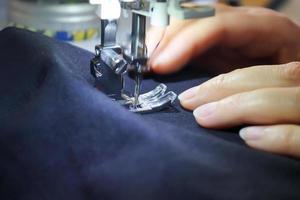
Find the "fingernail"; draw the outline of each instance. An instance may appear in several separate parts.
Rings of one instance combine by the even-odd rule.
[[[148,57],[151,57],[153,54],[157,46],[157,44],[153,43],[149,44],[147,46],[147,53]]]
[[[160,68],[159,67],[161,64],[161,62],[159,58],[154,58],[151,64],[151,68],[154,69]]]
[[[265,129],[267,128],[263,127],[248,127],[250,128],[245,128],[241,130],[239,134],[242,139],[246,141],[260,140],[263,136],[265,133]]]
[[[153,61],[151,64],[151,66],[153,69],[157,68],[167,61],[169,56],[165,55],[164,55],[163,51],[160,55],[156,56],[153,58],[152,57]]]
[[[204,105],[196,109],[193,114],[194,114],[195,118],[204,118],[209,116],[215,113],[215,112],[217,108],[217,103],[211,103]]]
[[[197,87],[193,87],[193,88],[187,90],[179,95],[178,98],[180,101],[185,101],[190,99],[197,95],[198,87],[197,85]]]

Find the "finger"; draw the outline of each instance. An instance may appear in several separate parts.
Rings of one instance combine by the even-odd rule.
[[[294,88],[271,88],[256,90],[250,92],[240,93],[226,98],[222,100],[201,106],[194,111],[194,115],[198,123],[204,127],[213,128],[225,128],[245,124],[264,124],[293,123],[300,123],[300,87],[296,87]]]
[[[295,157],[300,158],[300,126],[292,125],[277,125],[273,126],[249,127],[241,130],[240,133],[241,138],[250,146],[256,149],[263,150],[269,152],[287,155]]]
[[[195,23],[196,20],[178,20],[175,18],[171,18],[170,21],[170,25],[166,28],[155,27],[151,27],[147,34],[146,42],[149,53],[150,58],[148,62],[148,63],[150,67],[153,60],[153,58],[157,57],[174,37],[189,26],[194,23]]]
[[[186,29],[192,24],[198,21],[194,19],[190,20],[179,20],[173,17],[171,17],[170,21],[170,25],[166,28],[155,27],[151,27],[149,31],[147,33],[147,37],[146,42],[148,46],[149,55],[151,56],[150,59],[149,63],[150,65],[153,57],[157,57],[164,49],[173,39],[175,37],[182,31]],[[223,5],[224,4],[217,4],[215,5],[216,13],[221,14],[227,12],[232,9],[231,8],[231,7]],[[156,53],[153,55],[151,54]]]
[[[229,15],[238,9],[230,7],[222,4],[216,4],[215,6],[217,17],[206,18],[199,20],[194,20],[182,21],[174,20],[168,28],[166,32],[165,36],[158,47],[155,52],[150,59],[149,64],[154,72],[163,74],[175,72],[179,70],[195,55],[199,55],[207,50],[212,46],[222,39],[218,35],[222,35],[222,31],[224,31],[224,27],[221,20],[224,16],[224,14],[229,13]]]
[[[180,102],[184,108],[192,110],[204,104],[211,102],[217,101],[229,96],[239,93],[265,88],[290,87],[300,86],[300,62],[294,62],[287,64],[281,65],[277,65],[259,66],[247,68],[236,70],[232,72],[218,76],[210,80],[199,86],[186,91],[179,96]]]
[[[155,52],[159,51],[165,47],[173,38],[177,34],[188,26],[196,21],[197,20],[179,20],[175,18],[170,18],[170,25],[167,27],[160,27],[152,26],[147,33],[146,40],[147,47],[149,52],[151,53],[150,55]]]
[[[275,55],[283,46],[282,40],[278,40],[279,37],[286,38],[284,31],[276,29],[276,34],[274,34],[274,29],[280,25],[291,24],[285,19],[287,18],[277,16],[274,12],[267,9],[247,8],[248,9],[232,8],[227,11],[221,12],[214,17],[206,18],[198,21],[180,32],[163,48],[151,58],[150,64],[154,72],[161,73],[171,73],[179,70],[193,58],[202,55],[213,47],[218,46],[223,46],[232,49],[239,49],[240,54],[249,56],[251,58],[264,58]],[[270,26],[269,24],[274,24],[274,18],[278,19],[275,25]],[[269,44],[265,44],[267,40]],[[287,27],[286,25],[282,27]]]
[[[168,73],[175,72],[181,69],[189,60],[195,56],[195,54],[200,54],[208,49],[217,43],[221,39],[223,31],[223,27],[218,18],[213,17],[202,20],[199,20],[189,25],[188,28],[182,30],[174,36],[170,42],[165,43],[165,45],[160,46],[160,50],[155,54],[153,56],[150,61],[150,65],[153,71],[157,73],[163,74]]]
[[[146,41],[148,57],[150,57],[154,51],[158,46],[160,42],[163,38],[166,31],[165,28],[159,27],[151,27],[149,31],[147,33]]]

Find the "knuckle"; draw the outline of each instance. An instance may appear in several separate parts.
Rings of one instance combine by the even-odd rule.
[[[280,13],[278,13],[279,18],[280,17],[282,25],[283,25],[283,27],[291,28],[291,30],[295,29],[296,31],[298,28],[298,26],[291,18],[284,14]]]
[[[298,122],[299,124],[300,120],[300,104],[299,106],[300,98],[300,87],[296,87],[298,88],[295,88],[294,95],[294,103],[297,115],[296,117],[298,118],[296,119]]]
[[[259,7],[257,8],[255,8],[256,14],[267,15],[271,15],[272,16],[276,13],[272,10],[267,8]]]
[[[225,19],[222,17],[216,17],[215,20],[215,27],[218,27],[218,31],[221,33],[225,33],[226,32]]]
[[[295,92],[295,98],[297,105],[299,103],[300,99],[300,87],[296,87],[295,90],[294,94]]]
[[[225,87],[227,81],[227,77],[226,74],[220,74],[222,75],[218,75],[215,79],[212,84],[213,86],[214,87],[220,89],[224,88],[224,85]]]
[[[245,103],[245,98],[243,94],[239,93],[239,94],[234,95],[232,99],[231,97],[230,105],[231,104],[233,108],[234,106],[234,109],[239,110],[241,110],[243,107]]]
[[[300,62],[292,62],[287,64],[282,68],[282,70],[283,68],[282,73],[283,78],[289,81],[296,82],[296,83],[300,83]]]
[[[256,109],[261,107],[260,105],[261,103],[259,99],[261,98],[255,93],[238,93],[233,96],[229,97],[229,101],[227,101],[225,106],[229,107],[233,109],[232,112],[237,113],[238,116],[240,121],[244,123],[251,123],[253,120],[253,114],[251,113],[257,113],[259,116],[258,109]]]
[[[280,144],[281,151],[288,153],[292,153],[294,141],[295,137],[294,139],[295,133],[295,127],[293,126],[286,126],[283,133],[281,135],[280,133],[280,138],[281,146]]]
[[[261,7],[246,7],[248,8],[246,13],[245,11],[245,13],[249,15],[260,16],[268,16],[273,17],[278,15],[277,13],[270,9]]]

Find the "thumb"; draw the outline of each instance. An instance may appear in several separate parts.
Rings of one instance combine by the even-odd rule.
[[[272,153],[276,153],[295,157],[300,158],[300,126],[292,125],[278,125],[274,126],[267,126],[249,127],[241,130],[240,133],[241,138],[245,140],[248,145],[256,149],[267,151]]]

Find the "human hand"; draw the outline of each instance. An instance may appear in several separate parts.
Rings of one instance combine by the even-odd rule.
[[[150,29],[147,40],[148,48],[151,55],[149,65],[153,72],[163,74],[172,73],[178,71],[191,61],[207,72],[218,73],[228,72],[237,68],[257,65],[262,64],[286,63],[300,59],[300,27],[285,16],[277,12],[265,8],[243,7],[239,7],[235,8],[222,5],[216,5],[216,16],[197,20],[180,21],[173,19],[170,26],[167,28],[163,38],[158,46],[157,43],[161,39],[162,31],[157,28]],[[152,52],[157,45],[157,48],[152,54]],[[206,66],[210,68],[202,68]]]
[[[293,156],[300,158],[300,61],[287,64],[281,65],[258,66],[236,70],[229,73],[220,75],[212,79],[201,85],[188,90],[179,96],[180,101],[183,107],[190,110],[194,110],[194,115],[198,123],[204,127],[211,128],[226,128],[241,125],[255,125],[241,130],[240,135],[250,147],[275,153]]]

